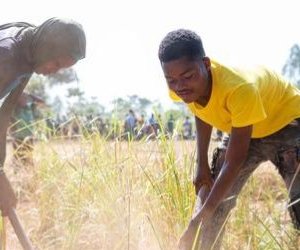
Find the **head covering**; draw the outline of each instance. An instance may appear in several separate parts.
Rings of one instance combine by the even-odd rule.
[[[81,25],[73,20],[67,19],[51,18],[43,23],[43,24],[35,28],[33,35],[31,50],[34,66],[36,66],[53,59],[64,56],[70,56],[76,61],[77,61],[85,57],[86,41],[85,34]]]
[[[30,35],[36,26],[28,23],[22,22],[15,22],[13,23],[8,23],[0,26],[0,93],[0,100],[4,97],[14,89],[20,84],[27,80],[28,81],[32,74],[33,68],[31,62],[31,52],[29,48],[31,46],[32,36]]]
[[[14,23],[9,23],[1,25],[0,26],[0,31],[9,29],[10,28],[20,28],[18,33],[14,35],[14,37],[18,37],[18,35],[22,33],[22,31],[28,28],[35,28],[36,26],[32,24],[25,22],[12,22]],[[4,38],[10,38],[8,37],[10,36],[6,37]],[[3,39],[2,36],[1,39]]]
[[[36,26],[32,24],[24,22],[15,22],[11,23],[0,25],[0,48],[6,48],[0,51],[0,61],[5,61],[7,64],[9,60],[6,56],[10,55],[10,59],[13,59],[14,56],[16,60],[15,64],[9,63],[11,67],[15,67],[19,68],[18,66],[22,65],[21,68],[23,68],[24,64],[28,64],[29,67],[32,62],[31,44],[32,40],[33,32],[35,30]]]

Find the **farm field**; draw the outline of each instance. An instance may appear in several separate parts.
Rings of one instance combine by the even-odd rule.
[[[195,153],[195,141],[174,140],[132,141],[107,141],[95,134],[87,138],[81,138],[74,140],[65,140],[59,139],[36,143],[34,153],[34,166],[24,168],[14,171],[11,145],[9,145],[5,169],[19,200],[17,212],[27,233],[36,249],[108,250],[127,249],[167,250],[176,249],[177,242],[191,215],[195,198],[192,181]],[[271,163],[266,163],[257,170],[247,184],[238,200],[237,207],[233,210],[228,222],[222,249],[298,249],[300,242],[292,226],[287,210],[287,192],[282,181]],[[22,249],[8,221],[6,225],[7,249],[17,250]],[[210,152],[216,144],[212,143]]]

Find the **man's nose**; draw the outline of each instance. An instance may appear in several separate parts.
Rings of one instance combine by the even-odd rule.
[[[185,80],[183,79],[179,79],[181,80],[177,80],[176,85],[176,90],[180,90],[184,89],[185,85]]]

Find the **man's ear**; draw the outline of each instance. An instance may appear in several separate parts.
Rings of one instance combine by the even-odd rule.
[[[211,66],[211,62],[209,57],[203,57],[202,59],[205,66],[208,72],[209,70],[210,72]]]

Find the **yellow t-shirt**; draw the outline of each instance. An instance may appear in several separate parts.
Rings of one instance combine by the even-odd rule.
[[[230,133],[232,127],[241,127],[253,125],[252,138],[260,138],[270,135],[279,130],[296,118],[300,117],[300,91],[294,86],[272,71],[262,68],[258,68],[252,71],[244,71],[234,68],[226,67],[212,60],[212,92],[208,104],[204,107],[195,102],[187,104],[193,114],[214,127],[224,132]],[[180,100],[180,98],[171,90],[170,95],[173,100]]]

